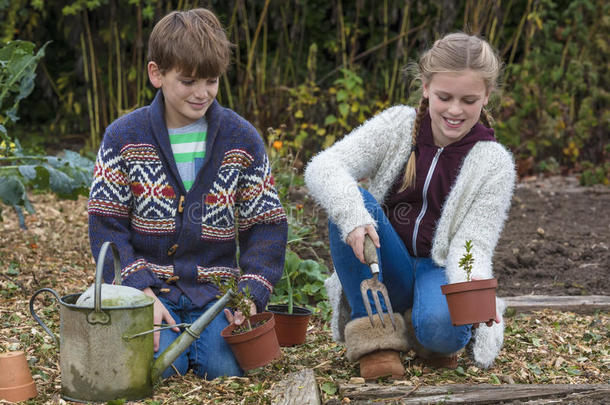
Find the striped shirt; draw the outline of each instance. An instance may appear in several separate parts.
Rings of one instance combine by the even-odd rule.
[[[181,179],[187,192],[191,188],[195,180],[197,174],[202,165],[206,150],[207,121],[204,117],[184,127],[168,129],[171,146]]]

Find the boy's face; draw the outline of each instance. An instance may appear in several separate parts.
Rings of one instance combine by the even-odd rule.
[[[165,121],[168,128],[179,128],[190,124],[203,117],[214,100],[218,92],[218,78],[196,78],[189,75],[185,75],[174,68],[164,74],[159,69],[155,62],[149,62],[148,67],[149,79],[155,88],[162,88],[165,102]]]

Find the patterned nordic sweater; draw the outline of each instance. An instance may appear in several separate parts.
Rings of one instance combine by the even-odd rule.
[[[209,282],[212,276],[237,277],[239,289],[249,288],[258,311],[264,309],[274,285],[282,276],[287,233],[287,220],[275,188],[263,142],[253,126],[230,109],[224,108],[215,101],[207,110],[208,130],[204,163],[188,193],[184,189],[173,155],[164,119],[163,93],[159,91],[150,106],[143,107],[118,119],[107,128],[97,158],[88,205],[90,242],[93,254],[96,259],[104,241],[113,241],[120,251],[122,284],[140,289],[149,288],[176,303],[183,292],[196,306],[203,306],[218,295],[217,287]],[[114,276],[111,257],[109,253],[105,261],[104,280],[111,283]],[[239,264],[236,257],[239,244]]]

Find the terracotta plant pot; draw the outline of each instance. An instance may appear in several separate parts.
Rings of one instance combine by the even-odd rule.
[[[493,278],[492,279],[478,280],[442,285],[441,289],[446,298],[453,326],[455,326],[487,322],[494,319],[496,314],[496,297],[497,279]]]
[[[250,321],[253,326],[253,330],[237,334],[232,334],[237,326],[233,324],[229,325],[221,331],[221,335],[229,345],[241,368],[247,371],[248,370],[263,366],[269,363],[276,358],[280,357],[281,353],[276,334],[274,330],[275,322],[273,313],[269,312],[264,312],[250,316]],[[255,328],[254,325],[264,321],[265,322]]]
[[[301,344],[305,341],[306,334],[309,320],[312,313],[309,309],[297,306],[293,306],[293,314],[288,314],[288,305],[268,305],[267,310],[274,313],[275,323],[275,332],[280,346],[291,346]]]
[[[21,401],[35,397],[38,393],[30,371],[24,352],[20,351],[0,353],[0,399],[15,402]]]

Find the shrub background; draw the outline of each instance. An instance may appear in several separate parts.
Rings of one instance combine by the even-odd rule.
[[[149,102],[154,95],[145,73],[147,39],[154,22],[170,10],[203,6],[213,9],[227,28],[230,39],[238,45],[234,51],[234,63],[220,84],[219,100],[251,120],[279,154],[296,152],[295,166],[299,167],[314,153],[327,146],[374,113],[395,103],[414,103],[418,97],[409,78],[402,73],[403,67],[443,33],[460,30],[483,35],[498,49],[506,66],[501,92],[493,99],[498,139],[513,150],[518,160],[530,159],[524,169],[547,171],[588,170],[590,182],[608,182],[609,157],[608,66],[610,23],[610,3],[602,0],[544,0],[464,1],[442,0],[210,0],[206,1],[116,0],[45,1],[41,0],[0,0],[0,41],[29,40],[39,47],[51,40],[37,70],[36,86],[31,97],[21,102],[20,121],[9,130],[22,144],[40,148],[96,150],[106,125],[119,116]]]

